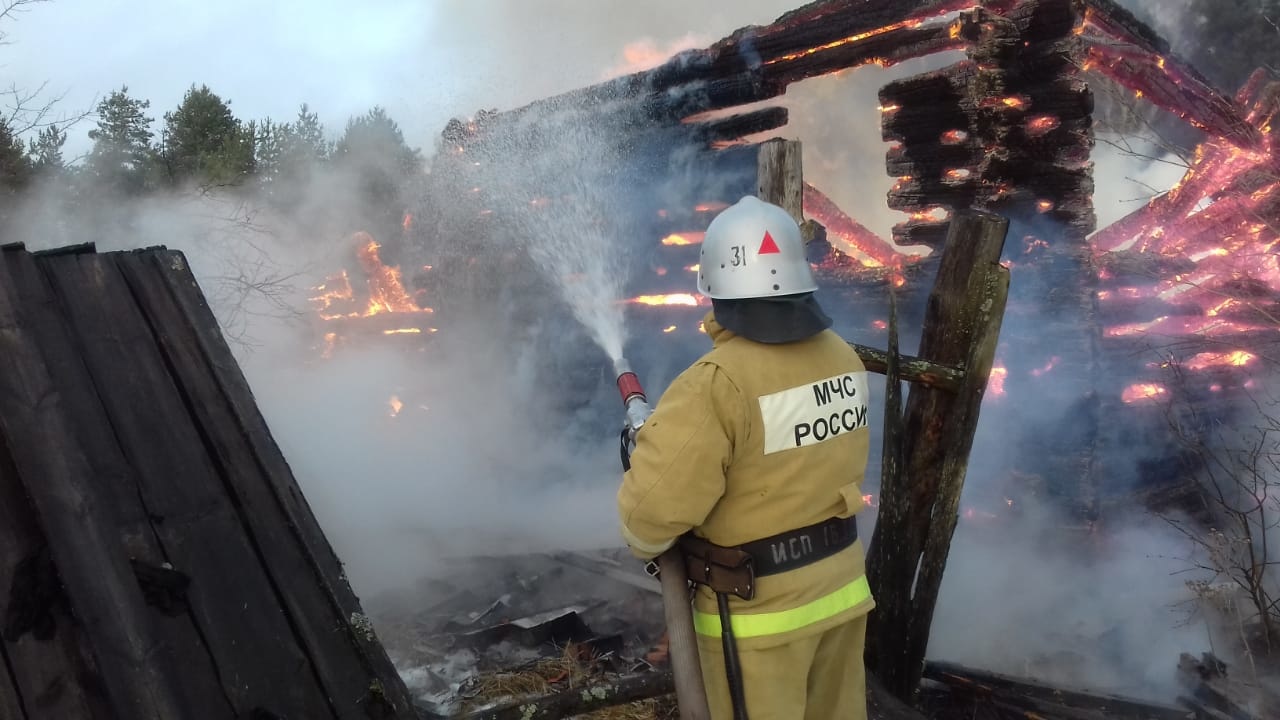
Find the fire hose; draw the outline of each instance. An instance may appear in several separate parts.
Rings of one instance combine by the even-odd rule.
[[[681,720],[711,720],[702,674],[690,602],[688,576],[683,554],[677,545],[657,557],[658,575],[661,584],[664,612],[674,683]],[[623,431],[621,452],[624,467],[629,467],[629,450],[636,433],[648,418],[651,410],[639,380],[625,359],[617,359],[614,363],[618,386],[626,413],[626,426]]]

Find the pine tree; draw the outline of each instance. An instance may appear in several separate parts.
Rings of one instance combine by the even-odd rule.
[[[15,192],[23,187],[30,178],[32,167],[24,145],[13,133],[7,122],[0,119],[0,188]]]
[[[289,210],[298,208],[306,196],[315,167],[327,161],[333,146],[324,138],[324,128],[316,115],[303,103],[294,123],[280,123],[267,119],[259,123],[254,155],[256,176],[264,194],[276,207]]]
[[[150,129],[153,119],[145,114],[151,102],[130,97],[126,86],[114,91],[97,106],[97,127],[89,132],[89,138],[95,142],[86,161],[85,176],[98,187],[128,194],[138,194],[147,188],[149,175],[154,167],[155,152],[151,144],[153,134]]]
[[[65,171],[66,166],[62,151],[67,139],[67,132],[54,125],[50,125],[39,132],[37,137],[30,140],[29,147],[29,153],[34,171],[39,174],[56,174]]]
[[[176,184],[188,180],[194,180],[203,184],[233,184],[239,182],[253,170],[255,140],[252,128],[245,127],[233,115],[229,102],[223,100],[204,85],[196,88],[193,84],[177,109],[165,114],[164,147],[164,159],[171,181]]]
[[[343,136],[334,147],[333,158],[336,165],[351,173],[355,194],[361,200],[367,214],[366,222],[376,227],[387,228],[393,223],[399,223],[406,209],[410,183],[418,177],[422,164],[422,158],[419,151],[408,146],[399,127],[381,107],[376,107],[364,115],[350,120]]]

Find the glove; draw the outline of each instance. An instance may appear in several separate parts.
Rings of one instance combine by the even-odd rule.
[[[630,470],[630,457],[635,445],[635,433],[629,425],[625,425],[622,430],[620,438],[620,456],[621,462],[624,472]]]

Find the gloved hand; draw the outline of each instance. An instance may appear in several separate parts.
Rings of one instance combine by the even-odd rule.
[[[630,457],[635,447],[635,432],[628,423],[622,429],[620,440],[620,457],[624,472],[630,470]]]

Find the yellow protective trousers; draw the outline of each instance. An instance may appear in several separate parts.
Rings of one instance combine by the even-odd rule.
[[[865,671],[863,657],[868,614],[862,615],[823,631],[782,644],[763,648],[738,648],[749,720],[867,720]],[[725,670],[721,638],[698,635],[699,652],[712,720],[731,720],[733,713]]]

